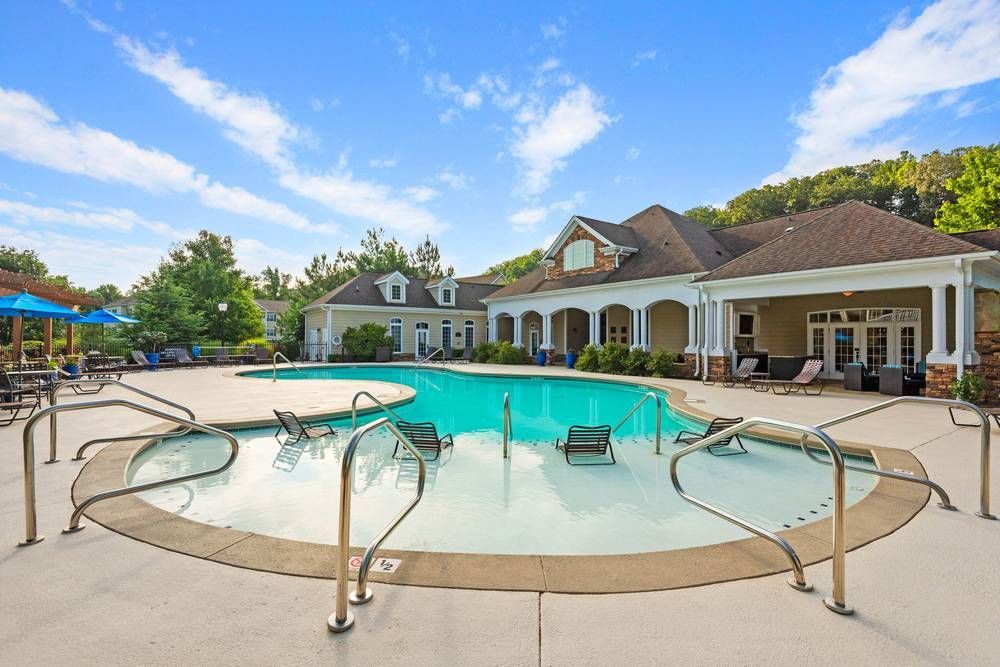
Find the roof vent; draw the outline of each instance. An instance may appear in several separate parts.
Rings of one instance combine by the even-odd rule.
[[[721,251],[717,250],[714,252],[721,257],[723,253]]]
[[[794,231],[795,227],[794,226],[790,226],[785,229],[785,233],[788,233]]]
[[[667,240],[666,239],[663,243],[664,248],[665,247],[669,245],[671,243]]]

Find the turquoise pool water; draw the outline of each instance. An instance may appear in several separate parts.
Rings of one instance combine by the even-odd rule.
[[[422,502],[387,541],[386,547],[432,551],[511,554],[611,554],[676,549],[746,538],[746,532],[681,500],[667,477],[674,436],[682,428],[703,428],[668,410],[663,417],[663,456],[653,454],[655,407],[650,401],[619,430],[612,441],[618,464],[602,466],[569,465],[552,444],[572,424],[614,424],[648,389],[601,381],[473,376],[440,369],[393,366],[338,366],[305,369],[305,373],[282,371],[281,379],[367,379],[409,385],[418,391],[414,402],[395,408],[403,419],[433,421],[441,434],[453,433],[456,445],[436,462],[429,462],[426,490]],[[337,435],[282,447],[271,428],[237,431],[242,447],[237,463],[225,473],[186,485],[145,492],[142,497],[159,507],[197,521],[286,538],[335,544],[340,458],[350,434],[350,418],[331,421]],[[745,439],[750,454],[720,458],[701,451],[682,460],[679,475],[687,490],[772,529],[800,526],[830,514],[831,469],[812,463],[799,450]],[[395,441],[383,431],[366,440],[357,454],[351,542],[366,544],[414,493],[417,466],[391,458]],[[167,440],[137,458],[130,477],[137,482],[218,465],[228,450],[220,439],[191,435]],[[500,444],[503,393],[510,393],[514,434],[510,460],[501,459]],[[848,473],[848,500],[855,503],[875,485],[871,475]],[[249,374],[270,380],[270,371]]]

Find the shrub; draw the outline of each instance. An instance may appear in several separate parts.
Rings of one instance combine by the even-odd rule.
[[[956,379],[951,383],[950,388],[952,395],[955,399],[965,401],[971,403],[978,403],[985,389],[985,380],[979,375],[970,371],[965,371],[961,377]]]
[[[523,347],[513,345],[512,343],[505,341],[501,341],[497,346],[488,363],[512,365],[517,364],[525,364],[530,363],[530,357],[527,352]]]
[[[675,353],[664,350],[656,350],[650,356],[646,368],[648,372],[652,377],[661,378],[673,377],[677,375],[678,371],[678,366]]]
[[[599,358],[600,350],[595,346],[588,343],[580,352],[576,363],[574,367],[577,370],[585,372],[597,372],[599,369]]]
[[[486,341],[475,347],[473,354],[473,362],[478,363],[489,363],[495,352],[497,347],[497,343],[492,341]]]
[[[607,343],[602,348],[599,355],[599,371],[603,373],[616,374],[621,374],[624,372],[625,362],[629,354],[629,349],[627,345],[616,343]]]
[[[356,328],[350,327],[345,330],[342,337],[342,343],[345,351],[352,357],[360,360],[371,361],[375,359],[375,348],[383,346],[392,347],[393,341],[387,334],[387,327],[373,322],[367,322]]]
[[[647,367],[650,357],[650,353],[640,348],[631,349],[623,362],[623,371],[625,375],[640,376],[645,376],[647,373]]]

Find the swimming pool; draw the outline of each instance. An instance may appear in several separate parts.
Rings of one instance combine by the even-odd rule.
[[[664,416],[663,456],[653,454],[655,407],[650,401],[620,429],[613,440],[618,465],[570,466],[552,444],[572,424],[615,424],[649,387],[589,380],[473,375],[436,368],[401,366],[333,366],[281,372],[282,379],[364,379],[402,384],[416,389],[416,399],[395,409],[403,419],[433,421],[441,434],[453,433],[456,445],[429,464],[425,498],[384,544],[388,548],[444,552],[499,554],[586,555],[660,551],[712,544],[748,537],[746,532],[683,501],[670,484],[668,473],[673,436],[682,428],[704,428],[669,409]],[[340,458],[350,434],[350,419],[331,420],[337,435],[284,447],[273,437],[274,427],[238,431],[242,452],[233,467],[219,475],[184,485],[145,492],[141,497],[164,510],[211,525],[310,542],[335,543]],[[750,455],[716,457],[702,451],[683,460],[678,469],[687,490],[773,530],[798,527],[830,514],[830,468],[813,463],[796,449],[746,439]],[[357,453],[351,541],[366,544],[412,496],[416,481],[416,465],[391,458],[395,440],[382,431],[367,439]],[[131,484],[220,464],[228,454],[224,441],[190,435],[169,439],[141,453],[129,471]],[[511,459],[503,461],[500,451],[503,393],[510,393],[513,428]],[[847,502],[856,502],[874,487],[874,477],[848,472]],[[270,379],[270,370],[246,374]]]

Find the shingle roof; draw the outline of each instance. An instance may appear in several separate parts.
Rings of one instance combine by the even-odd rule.
[[[379,287],[375,283],[381,276],[376,273],[362,273],[309,304],[310,306],[328,304],[398,307],[437,308],[451,310],[487,310],[481,300],[497,290],[499,286],[463,282],[460,278],[455,281],[459,283],[459,288],[455,290],[455,304],[451,306],[443,306],[438,304],[432,292],[426,289],[428,279],[408,277],[409,283],[406,289],[406,302],[401,304],[389,303],[385,300]]]
[[[1000,229],[990,229],[988,230],[981,230],[954,234],[953,236],[960,239],[977,245],[989,250],[1000,250]]]
[[[982,247],[956,237],[943,234],[918,223],[857,201],[849,201],[826,210],[812,219],[746,253],[695,281],[701,282],[817,269],[982,252]]]
[[[544,268],[539,268],[492,294],[489,298],[498,298],[577,287],[638,280],[655,277],[698,273],[713,269],[732,259],[733,255],[700,224],[660,205],[654,205],[632,216],[619,225],[575,216],[617,244],[639,248],[637,252],[623,259],[618,270],[568,276],[560,279],[545,280]]]
[[[502,285],[506,278],[507,277],[500,273],[488,273],[480,275],[454,278],[459,283],[483,284],[488,285]]]
[[[789,227],[796,227],[812,220],[830,210],[834,206],[828,206],[798,213],[786,214],[760,220],[710,230],[711,235],[719,241],[735,256],[740,256],[751,250],[784,234]]]
[[[289,307],[289,302],[284,300],[276,300],[254,299],[255,303],[263,309],[269,311],[281,314],[287,311]]]

